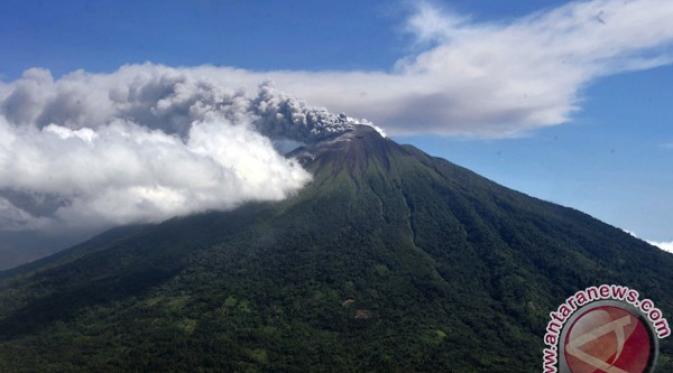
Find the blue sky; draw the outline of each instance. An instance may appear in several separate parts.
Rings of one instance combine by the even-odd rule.
[[[524,138],[489,141],[469,141],[438,137],[422,136],[399,139],[417,145],[430,153],[439,155],[476,171],[511,188],[548,200],[579,209],[621,228],[629,230],[651,240],[671,240],[673,228],[673,149],[667,146],[673,136],[673,110],[670,104],[673,100],[673,67],[662,67],[652,70],[609,77],[586,89],[584,109],[569,122],[560,126],[539,130]]]
[[[361,69],[388,68],[399,58],[410,51],[410,37],[400,27],[412,3],[403,1],[302,1],[282,2],[276,1],[212,0],[178,1],[174,0],[124,1],[90,1],[74,0],[65,2],[8,0],[0,3],[0,46],[3,58],[2,74],[7,78],[18,77],[25,68],[35,66],[47,67],[56,75],[81,68],[91,71],[111,71],[123,64],[149,61],[171,65],[197,65],[206,63],[242,67],[250,69]],[[504,3],[487,0],[448,1],[444,4],[458,11],[468,12],[482,19],[504,19],[564,3],[556,0],[543,0]]]
[[[71,1],[65,2],[8,0],[0,3],[0,75],[5,82],[17,79],[28,68],[37,66],[49,69],[55,77],[77,69],[93,72],[112,72],[124,64],[150,62],[174,66],[219,65],[258,71],[298,70],[305,71],[389,71],[402,57],[420,53],[438,40],[421,40],[406,27],[413,2],[367,1],[192,1]],[[572,112],[563,124],[525,131],[514,136],[479,138],[434,131],[413,133],[393,132],[393,137],[472,169],[502,184],[538,197],[580,209],[616,226],[635,232],[640,237],[657,241],[673,241],[673,144],[673,107],[673,66],[661,62],[658,67],[630,72],[616,72],[588,81],[580,86],[580,110]],[[470,24],[503,24],[537,11],[552,9],[566,2],[546,0],[516,2],[460,0],[435,2],[435,6],[453,14],[466,15]]]

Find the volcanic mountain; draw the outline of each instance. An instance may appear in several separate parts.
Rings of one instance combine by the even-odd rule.
[[[576,210],[549,203],[500,186],[468,170],[382,137],[370,127],[362,126],[292,152],[313,175],[313,181],[295,196],[276,203],[250,203],[228,212],[212,212],[172,219],[161,224],[120,227],[58,254],[0,274],[0,371],[297,371],[374,371],[539,372],[542,359],[542,338],[549,315],[566,297],[590,285],[617,283],[636,288],[669,314],[673,311],[673,256]],[[670,372],[673,346],[664,339],[659,367]]]

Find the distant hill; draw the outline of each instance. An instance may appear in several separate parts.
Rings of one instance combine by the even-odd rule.
[[[599,283],[619,283],[639,290],[670,315],[673,311],[673,256],[576,210],[538,200],[496,184],[464,168],[384,138],[367,126],[293,152],[314,175],[314,180],[298,194],[282,202],[248,204],[229,212],[214,212],[169,220],[157,225],[120,228],[41,261],[0,274],[0,372],[121,371],[372,371],[539,372],[542,358],[542,339],[549,312],[577,290]],[[664,339],[660,371],[672,371],[673,345]]]

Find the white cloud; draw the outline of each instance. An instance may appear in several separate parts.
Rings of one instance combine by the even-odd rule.
[[[517,136],[533,130],[567,122],[581,107],[583,89],[599,78],[614,74],[651,68],[673,62],[673,2],[666,0],[596,0],[575,2],[505,22],[478,22],[471,18],[442,10],[422,1],[405,25],[422,42],[431,46],[423,52],[402,58],[389,71],[254,71],[225,67],[206,66],[176,70],[154,65],[126,66],[115,74],[93,75],[80,72],[57,84],[63,93],[82,91],[83,86],[94,84],[109,87],[99,92],[85,92],[84,98],[65,94],[37,117],[33,107],[49,97],[40,90],[53,82],[45,71],[33,70],[26,73],[33,79],[24,83],[9,100],[7,116],[15,122],[33,120],[43,123],[63,117],[63,108],[79,114],[69,120],[90,123],[110,114],[104,110],[83,110],[83,106],[95,108],[100,101],[128,101],[127,114],[142,122],[148,118],[148,125],[178,126],[191,104],[189,79],[200,81],[210,100],[216,100],[227,90],[243,89],[252,93],[262,81],[271,80],[285,92],[331,110],[369,119],[392,134],[425,133],[499,138]],[[172,86],[180,87],[173,96],[156,103],[151,115],[139,108]],[[156,79],[151,89],[139,89],[151,79]],[[157,77],[156,70],[166,73]],[[29,93],[30,100],[21,99]]]
[[[673,241],[667,242],[659,242],[655,241],[645,240],[645,242],[646,242],[661,249],[668,252],[673,253]],[[621,229],[625,232],[636,238],[641,239],[633,232],[625,229]]]
[[[206,67],[184,69],[206,89],[210,100],[217,100],[224,93],[222,87],[253,89],[263,80],[271,79],[284,91],[311,103],[372,120],[393,134],[426,132],[468,136],[499,137],[516,136],[531,130],[564,123],[580,108],[583,88],[597,79],[611,74],[646,69],[670,63],[673,59],[673,2],[666,0],[595,0],[572,2],[557,8],[538,12],[506,22],[478,22],[469,17],[442,10],[428,2],[419,2],[405,27],[421,41],[433,45],[424,52],[402,58],[388,71],[250,71],[241,69]],[[95,76],[80,72],[56,84],[62,94],[39,112],[35,108],[51,98],[43,89],[55,84],[48,72],[37,69],[28,71],[24,80],[5,100],[6,117],[14,123],[59,121],[65,119],[80,123],[99,123],[100,119],[110,115],[110,105],[94,110],[99,102],[128,100],[127,114],[142,122],[148,118],[162,123],[164,127],[179,126],[187,108],[198,111],[192,104],[191,86],[178,74],[157,75],[143,71],[147,65],[125,67],[116,74]],[[142,106],[176,85],[175,95],[157,102],[150,116]],[[83,90],[93,84],[110,88],[96,92]],[[144,88],[151,79],[157,79],[149,90]],[[79,91],[80,96],[67,93]],[[65,116],[63,110],[75,116]]]
[[[668,252],[673,253],[673,241],[668,242],[664,242],[646,241],[652,245],[656,246],[663,250]]]
[[[311,177],[295,161],[286,159],[275,151],[269,139],[252,130],[248,125],[227,123],[226,119],[214,119],[195,123],[189,130],[184,140],[177,136],[139,126],[128,122],[118,121],[94,129],[86,128],[75,130],[52,124],[43,128],[16,128],[0,120],[0,136],[5,139],[0,147],[0,190],[26,191],[44,196],[57,196],[67,202],[56,205],[49,215],[51,226],[41,219],[41,227],[62,228],[62,225],[80,228],[87,225],[102,226],[141,221],[159,221],[173,216],[214,209],[227,209],[249,200],[279,200],[303,186]],[[2,198],[0,206],[0,215],[13,224],[2,224],[3,229],[18,229],[23,220],[26,229],[37,228],[30,215]]]
[[[673,2],[666,0],[595,0],[570,3],[555,9],[539,12],[505,23],[483,23],[422,3],[409,20],[408,27],[424,42],[432,42],[433,46],[422,53],[401,59],[391,71],[319,72],[286,71],[264,72],[234,71],[238,79],[256,81],[261,77],[273,79],[282,89],[316,104],[370,119],[391,133],[424,132],[471,136],[494,137],[516,136],[531,130],[564,123],[580,108],[583,88],[597,79],[612,74],[646,69],[671,63],[673,39]]]

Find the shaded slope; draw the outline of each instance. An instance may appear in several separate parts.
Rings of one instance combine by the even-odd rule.
[[[205,370],[462,371],[516,372],[539,370],[545,316],[567,296],[588,285],[611,282],[632,286],[657,302],[667,314],[673,311],[672,256],[579,212],[525,196],[491,182],[471,172],[408,146],[400,146],[365,127],[294,153],[314,175],[314,181],[294,197],[276,204],[251,204],[231,212],[203,214],[139,228],[115,240],[104,239],[63,254],[68,260],[53,258],[17,270],[0,280],[0,370],[77,370],[148,369],[159,370],[188,370],[197,365]]]

